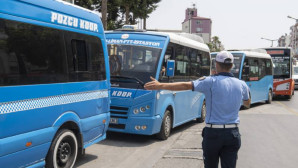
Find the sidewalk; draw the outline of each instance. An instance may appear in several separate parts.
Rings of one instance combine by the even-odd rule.
[[[204,124],[195,124],[195,125],[182,132],[181,134],[174,143],[171,147],[164,155],[155,165],[154,168],[202,168],[204,167],[203,160],[202,145],[201,147],[202,138],[201,133],[204,126]]]

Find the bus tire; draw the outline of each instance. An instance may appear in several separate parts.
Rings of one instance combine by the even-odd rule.
[[[266,100],[267,105],[268,104],[271,104],[272,102],[272,92],[270,88],[268,95],[268,100]]]
[[[205,99],[202,105],[201,112],[201,117],[196,119],[197,122],[199,123],[203,123],[205,121],[206,113],[206,106]]]
[[[62,129],[57,132],[57,133],[52,143],[48,153],[46,157],[46,168],[61,168],[59,167],[68,168],[72,168],[74,165],[77,157],[78,151],[78,142],[76,137],[74,133],[71,131],[67,129]]]
[[[166,140],[170,135],[172,124],[172,116],[170,111],[168,110],[167,109],[164,115],[160,131],[157,135],[156,133],[156,137],[160,140]]]
[[[290,100],[292,97],[292,93],[291,95],[287,95],[285,96],[287,100],[288,98]]]

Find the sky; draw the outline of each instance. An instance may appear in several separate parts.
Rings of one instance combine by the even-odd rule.
[[[295,24],[295,20],[287,18],[288,15],[298,19],[298,0],[163,0],[158,4],[158,8],[152,13],[147,21],[147,29],[165,29],[182,30],[182,23],[185,17],[185,10],[190,7],[195,3],[197,7],[199,16],[204,17],[211,18],[212,22],[212,36],[218,36],[220,40],[225,47],[225,49],[239,49],[258,48],[271,47],[271,41],[263,40],[261,38],[273,39],[273,41],[286,33],[290,34],[290,27]],[[274,42],[274,46],[276,46],[278,42]]]

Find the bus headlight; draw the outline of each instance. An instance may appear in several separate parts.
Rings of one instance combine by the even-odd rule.
[[[140,130],[141,128],[141,126],[137,125],[135,127],[136,130]]]
[[[146,109],[150,109],[150,106],[148,105],[146,105]]]
[[[138,114],[139,112],[139,110],[137,108],[133,110],[134,115],[135,114]]]
[[[146,108],[145,107],[141,107],[140,110],[141,112],[145,112]]]

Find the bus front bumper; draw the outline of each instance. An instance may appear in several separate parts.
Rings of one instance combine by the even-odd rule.
[[[157,116],[149,117],[129,117],[126,119],[120,119],[120,117],[117,121],[117,123],[114,123],[110,122],[109,126],[108,131],[126,133],[137,134],[148,135],[152,135],[157,133],[160,131],[162,120],[160,116],[158,114]]]

